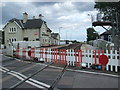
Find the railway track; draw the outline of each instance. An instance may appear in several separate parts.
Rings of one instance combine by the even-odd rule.
[[[57,49],[80,49],[82,45],[81,43],[79,44],[71,44],[67,46],[64,46]]]
[[[43,70],[45,72],[46,69],[51,69],[52,70],[53,68],[51,68],[49,66],[51,66],[53,63],[52,63],[38,70],[38,71],[35,72],[30,76],[26,78],[23,80],[13,85],[13,86],[9,87],[9,89],[6,90],[13,90],[20,86],[22,84],[29,80],[33,77],[39,73],[39,74],[42,74]],[[65,65],[65,67],[61,70],[61,72],[59,72],[59,74],[56,77],[53,82],[51,82],[51,85],[47,87],[48,86],[42,85],[42,87],[45,87],[46,89],[48,89],[48,90],[53,90],[56,85],[59,81],[64,73],[67,67],[67,65]],[[55,69],[55,68],[54,69]],[[56,69],[57,70],[57,69]],[[52,73],[52,72],[51,72]],[[43,89],[44,89],[44,88]]]
[[[44,63],[44,67],[39,68],[38,71],[36,68],[35,72],[32,73],[31,70],[32,72],[32,68],[28,70],[27,71],[25,70],[19,71],[21,70],[17,66],[16,68],[18,69],[12,69],[7,67],[13,66],[11,64],[4,67],[3,66],[1,67],[0,68],[1,71],[7,74],[13,75],[14,76],[20,79],[20,81],[9,86],[7,90],[13,90],[19,88],[17,89],[21,88],[21,85],[27,82],[29,84],[33,85],[38,88],[40,88],[44,90],[44,89],[47,90],[53,90],[56,85],[59,81],[66,70],[67,66],[68,65],[64,65],[63,69],[56,68],[50,67],[53,66],[53,63],[49,63],[51,64],[47,64],[45,65]],[[39,66],[38,64],[40,63],[36,63],[35,66]],[[30,75],[28,75],[28,71],[32,74]],[[24,66],[28,64],[23,64],[23,66]],[[12,79],[13,79],[12,75],[11,78]],[[22,65],[20,65],[21,66],[22,68]],[[35,69],[34,67],[33,70]],[[24,63],[23,61],[22,63]]]

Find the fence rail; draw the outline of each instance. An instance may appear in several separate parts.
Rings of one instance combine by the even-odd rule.
[[[90,68],[90,65],[95,64],[100,64],[99,61],[99,57],[104,54],[104,55],[108,56],[109,60],[108,64],[105,66],[107,71],[113,71],[118,72],[120,69],[120,51],[119,53],[116,49],[115,51],[109,50],[111,51],[105,50],[107,51],[101,50],[77,50],[71,49],[67,50],[65,49],[57,50],[59,49],[44,48],[34,49],[36,48],[32,48],[28,49],[25,48],[21,49],[16,49],[15,55],[17,56],[15,57],[19,57],[27,59],[32,59],[36,57],[42,59],[43,59],[47,62],[51,62],[63,64],[67,63],[68,65],[73,66],[80,66],[82,62],[83,63],[86,63],[87,67]],[[30,56],[29,54],[30,52]]]

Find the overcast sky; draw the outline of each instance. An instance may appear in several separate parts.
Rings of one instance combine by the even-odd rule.
[[[44,20],[46,21],[48,26],[53,32],[58,33],[59,31],[59,27],[60,29],[61,40],[62,39],[76,40],[81,41],[86,41],[86,29],[89,27],[91,27],[91,17],[87,15],[89,14],[96,15],[97,11],[94,8],[94,2],[73,2],[67,1],[65,2],[3,2],[1,6],[2,6],[2,25],[0,25],[1,26],[3,27],[7,22],[9,20],[13,18],[22,19],[23,17],[23,13],[26,12],[28,13],[28,18],[31,19],[34,15],[37,19],[38,17],[38,15],[41,14],[44,16],[43,19]],[[97,31],[100,33],[104,32],[105,30],[100,27],[97,27],[96,30]]]

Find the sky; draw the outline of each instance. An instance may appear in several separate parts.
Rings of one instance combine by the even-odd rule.
[[[39,14],[42,14],[44,17],[42,19],[47,22],[48,27],[55,33],[59,33],[59,29],[60,31],[61,39],[74,40],[82,41],[86,41],[87,35],[86,29],[90,27],[91,27],[91,16],[87,15],[89,14],[93,16],[95,20],[95,17],[98,12],[98,11],[94,9],[95,2],[75,2],[67,1],[65,2],[2,2],[2,4],[0,7],[2,7],[2,22],[0,25],[1,29],[8,21],[9,20],[13,18],[22,19],[23,19],[23,13],[26,12],[28,13],[28,19],[32,19],[32,18],[34,15],[37,20]],[[101,33],[105,31],[103,28],[99,27],[94,27],[95,30],[99,33]]]

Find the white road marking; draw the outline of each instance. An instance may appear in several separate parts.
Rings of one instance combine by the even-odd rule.
[[[27,80],[28,81],[24,81],[30,84],[39,88],[45,88],[41,86],[34,83]],[[21,80],[23,80],[25,79],[13,73],[9,72],[7,73],[10,74],[16,77]]]
[[[42,82],[36,81],[38,80],[32,79],[30,78],[29,80],[41,85],[45,87],[50,88],[50,85],[46,84]]]
[[[11,71],[10,70],[1,66],[0,67],[1,68],[7,71]]]
[[[72,71],[80,72],[92,74],[98,75],[102,75],[115,77],[120,77],[117,75],[109,74],[105,73],[93,72],[88,71],[78,70],[67,69],[67,70]]]
[[[28,80],[38,84],[42,85],[48,88],[51,86],[44,83],[38,81],[34,79],[31,78]],[[24,78],[28,78],[26,76],[20,73],[13,71],[11,71],[11,72],[19,75],[23,77]]]
[[[65,69],[73,72],[80,72],[92,74],[101,75],[109,76],[116,77],[120,77],[119,75],[116,75],[104,73],[94,72],[87,71],[79,70]],[[60,69],[64,69],[62,67],[50,66],[51,67]]]
[[[50,88],[50,85],[46,84],[42,82],[40,82],[36,80],[31,78],[30,79],[24,82],[30,83],[28,83],[39,88],[44,88],[44,87]],[[9,70],[9,72],[6,73],[10,74],[18,78],[18,79],[23,80],[27,78],[28,77],[18,72],[12,71]],[[8,71],[8,69],[4,67],[2,67],[0,66],[1,68],[0,68],[1,71],[6,72],[5,70],[7,70]],[[4,70],[1,69],[4,68]],[[42,85],[42,86],[39,85]],[[32,82],[31,82],[32,81]],[[43,86],[43,87],[42,87]]]
[[[5,72],[6,72],[6,71],[0,68],[0,71]]]

